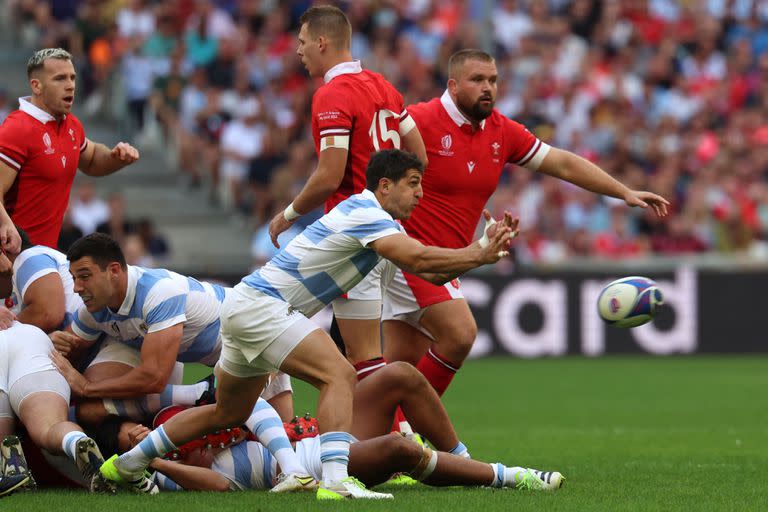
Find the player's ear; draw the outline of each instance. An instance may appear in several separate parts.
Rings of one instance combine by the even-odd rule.
[[[31,78],[29,82],[31,90],[36,94],[40,94],[41,92],[41,83],[39,79],[37,78]]]
[[[448,90],[450,93],[455,95],[458,88],[458,84],[456,80],[453,78],[449,78],[447,85]]]
[[[321,35],[317,38],[317,42],[319,50],[323,51],[327,48],[328,44],[328,40],[326,36]]]

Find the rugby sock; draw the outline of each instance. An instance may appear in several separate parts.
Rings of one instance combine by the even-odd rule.
[[[83,438],[87,437],[85,433],[81,431],[72,431],[64,435],[62,442],[62,450],[68,457],[74,461],[77,460],[76,451],[76,447],[77,441]]]
[[[383,367],[387,364],[383,357],[379,357],[371,359],[365,361],[361,361],[353,365],[357,373],[357,377],[358,381],[360,381],[378,370]]]
[[[494,473],[493,483],[492,481],[490,485],[492,487],[499,487],[514,488],[521,481],[528,470],[522,467],[507,467],[500,463],[492,463],[490,465]]]
[[[288,474],[307,475],[308,471],[302,466],[288,438],[282,421],[277,413],[269,403],[263,399],[259,398],[251,415],[245,423],[248,428],[278,461],[283,473]]]
[[[439,396],[442,396],[454,377],[461,365],[453,363],[438,354],[431,348],[430,348],[426,354],[421,358],[416,367],[428,380]]]
[[[459,441],[457,445],[452,449],[451,449],[449,453],[459,456],[464,458],[471,459],[471,457],[466,446],[461,442]]]
[[[196,402],[209,387],[206,381],[190,385],[167,385],[161,394],[149,394],[137,399],[128,400],[110,399],[103,399],[103,405],[109,414],[127,418],[138,421],[151,417],[164,408],[172,405],[193,406]]]
[[[320,435],[322,474],[322,480],[324,485],[331,485],[348,477],[349,450],[352,439],[351,434],[344,432],[327,432]]]
[[[131,474],[141,474],[149,464],[156,457],[161,457],[177,448],[164,431],[164,426],[162,425],[153,431],[142,441],[129,451],[120,456],[117,460],[122,471]]]
[[[489,464],[493,472],[493,480],[488,484],[492,487],[500,488],[504,486],[504,479],[507,468],[503,464],[499,463],[491,463]]]

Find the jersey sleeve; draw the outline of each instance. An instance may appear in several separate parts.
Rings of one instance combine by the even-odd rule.
[[[18,173],[28,158],[28,147],[26,143],[26,136],[25,132],[18,121],[13,117],[9,117],[0,127],[0,160]]]
[[[318,130],[319,144],[320,151],[331,148],[349,149],[349,141],[354,119],[347,98],[343,97],[339,91],[328,87],[322,87],[316,91],[313,99],[312,114]]]
[[[74,333],[81,338],[91,341],[95,341],[100,336],[102,332],[97,321],[95,319],[87,310],[84,306],[77,310],[73,317],[73,321],[70,325]]]
[[[187,295],[186,291],[183,289],[171,279],[162,279],[155,284],[149,291],[143,306],[143,312],[148,334],[162,330],[172,326],[186,321],[185,311],[186,307]]]
[[[394,221],[387,213],[378,208],[361,208],[351,212],[347,221],[351,223],[341,233],[351,236],[359,241],[363,247],[367,247],[370,243],[387,236],[401,233],[401,226]]]
[[[504,117],[504,138],[508,146],[507,157],[506,161],[526,168],[533,171],[537,171],[541,163],[551,148],[535,136],[521,124]]]
[[[87,147],[88,143],[82,123],[76,118],[74,118],[75,132],[77,136],[77,140],[79,141],[79,150],[81,154]]]
[[[28,255],[23,253],[19,255],[14,263],[14,272],[13,279],[15,287],[19,292],[22,301],[29,286],[34,282],[47,274],[58,273],[58,264],[54,258],[46,254],[38,254]]]

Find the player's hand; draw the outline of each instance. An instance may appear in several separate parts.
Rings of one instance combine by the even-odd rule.
[[[54,365],[67,381],[71,389],[73,395],[78,396],[85,396],[85,389],[88,382],[87,379],[72,366],[69,360],[56,350],[52,350],[49,354],[49,356]]]
[[[486,209],[483,210],[483,217],[486,222],[486,226],[485,233],[489,238],[495,235],[497,229],[502,226],[511,227],[513,234],[509,241],[509,245],[504,249],[507,250],[511,247],[513,238],[518,235],[519,218],[512,216],[511,212],[507,211],[504,212],[504,216],[502,220],[498,222],[493,218],[490,212]],[[489,226],[488,223],[492,223]]]
[[[4,251],[13,254],[18,254],[21,249],[21,239],[17,229],[13,222],[9,219],[0,226],[0,247]]]
[[[0,252],[0,277],[13,277],[13,264],[4,252]]]
[[[134,147],[129,144],[124,142],[119,142],[111,151],[112,158],[116,158],[127,164],[130,164],[140,159],[139,151]]]
[[[52,331],[49,335],[54,347],[59,353],[65,357],[69,357],[73,350],[79,348],[84,341],[83,339],[71,333],[64,331]]]
[[[272,220],[269,227],[269,234],[272,242],[275,247],[280,248],[278,241],[278,236],[285,231],[291,227],[292,223],[286,220],[283,211],[280,211]]]
[[[517,235],[517,228],[514,229],[499,222],[494,232],[493,236],[489,236],[489,242],[487,246],[481,248],[481,261],[485,264],[495,263],[504,257],[509,255],[508,249],[511,244],[512,239]]]
[[[149,435],[150,429],[143,425],[137,424],[128,430],[127,434],[129,442],[131,448],[135,446]]]
[[[659,217],[665,217],[668,213],[669,201],[662,197],[651,192],[630,190],[625,196],[624,199],[627,205],[631,207],[637,207],[646,208],[650,206]]]
[[[16,319],[16,315],[12,311],[6,307],[0,305],[0,330],[4,330],[10,328],[13,324]]]

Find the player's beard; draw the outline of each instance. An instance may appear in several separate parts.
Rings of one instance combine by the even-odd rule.
[[[459,99],[458,104],[461,111],[471,120],[479,123],[491,115],[492,112],[495,105],[495,100],[489,96],[483,96],[479,98],[472,104],[468,106]],[[482,100],[487,100],[491,100],[487,107],[481,103]]]

